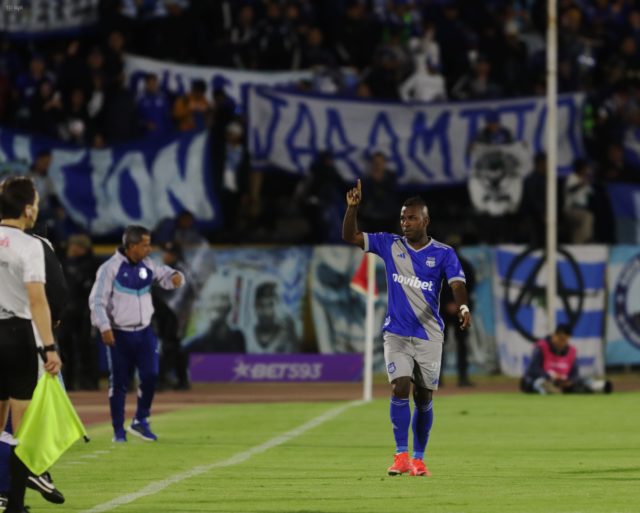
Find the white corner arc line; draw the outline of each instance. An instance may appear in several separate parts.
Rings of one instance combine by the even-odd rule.
[[[304,424],[264,442],[264,443],[234,455],[224,460],[206,465],[200,465],[157,481],[151,483],[138,491],[120,496],[102,504],[97,505],[79,513],[101,513],[110,511],[144,497],[154,495],[172,485],[205,473],[213,469],[231,466],[245,462],[256,455],[283,444],[302,435],[308,431],[326,422],[335,418],[350,408],[363,404],[363,401],[353,401],[327,411]]]

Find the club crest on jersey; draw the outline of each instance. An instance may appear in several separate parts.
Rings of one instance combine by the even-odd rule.
[[[394,362],[392,362],[388,364],[387,368],[389,373],[392,374],[396,371],[396,366]]]
[[[6,248],[10,247],[10,240],[8,236],[1,239],[0,240],[0,247],[2,247]]]
[[[139,275],[140,279],[145,280],[147,279],[148,275],[147,269],[145,268],[141,268],[139,272]]]
[[[397,256],[398,258],[405,259],[406,255],[405,253],[398,253]]]
[[[427,266],[431,268],[435,267],[436,264],[435,257],[427,257],[426,264]]]

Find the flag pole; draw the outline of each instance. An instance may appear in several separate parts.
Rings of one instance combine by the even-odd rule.
[[[373,385],[372,381],[373,373],[373,348],[374,328],[375,272],[375,255],[371,253],[367,253],[367,284],[365,328],[364,361],[363,401],[372,401],[372,391]]]
[[[547,161],[546,206],[546,248],[547,282],[546,296],[547,310],[547,327],[550,334],[555,330],[556,318],[557,246],[557,195],[556,191],[557,185],[556,175],[557,171],[557,4],[557,0],[547,0],[547,7],[547,93],[546,97],[547,113],[546,125],[547,133]]]

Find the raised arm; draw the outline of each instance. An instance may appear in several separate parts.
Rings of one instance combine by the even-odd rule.
[[[463,330],[467,328],[471,325],[471,315],[468,306],[468,296],[465,283],[462,281],[452,281],[450,284],[453,296],[458,309],[458,316],[460,320],[460,328]]]
[[[360,248],[364,249],[364,238],[363,233],[358,230],[357,223],[357,209],[360,202],[362,194],[361,189],[361,182],[359,178],[356,187],[349,190],[346,197],[347,203],[347,210],[346,210],[343,222],[342,235],[343,241],[358,245]]]

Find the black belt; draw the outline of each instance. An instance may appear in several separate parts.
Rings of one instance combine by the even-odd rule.
[[[22,324],[31,323],[31,320],[18,317],[12,317],[8,318],[3,318],[5,319],[0,318],[0,325],[10,326],[13,325],[18,325]]]

